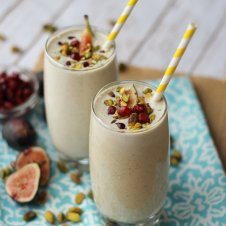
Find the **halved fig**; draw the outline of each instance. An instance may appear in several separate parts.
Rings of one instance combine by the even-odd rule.
[[[31,163],[21,168],[21,169],[10,175],[6,181],[6,193],[16,201],[21,203],[30,202],[35,196],[38,190],[39,182],[41,173],[38,164],[34,163]]]
[[[132,85],[130,89],[125,91],[126,95],[129,95],[129,98],[128,103],[127,103],[130,108],[134,108],[133,107],[136,103],[137,105],[138,97],[137,91],[134,85]]]
[[[40,185],[46,185],[48,182],[50,175],[50,160],[45,150],[40,147],[30,147],[19,154],[16,160],[15,165],[16,170],[17,170],[30,163],[37,163],[39,166],[41,170],[41,171]]]

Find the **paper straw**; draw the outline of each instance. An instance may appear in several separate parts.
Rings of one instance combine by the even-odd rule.
[[[166,70],[162,79],[154,95],[154,101],[158,101],[162,98],[163,94],[167,87],[169,83],[171,78],[175,71],[186,49],[191,39],[197,28],[195,24],[191,23],[192,24],[189,24],[186,30],[178,47],[175,53],[174,54],[172,59]]]
[[[103,49],[106,50],[111,46],[113,40],[115,40],[115,39],[119,33],[121,29],[125,23],[131,12],[135,6],[138,1],[139,0],[129,0],[127,4],[122,13],[115,24],[112,30],[108,36],[107,39],[103,45]]]

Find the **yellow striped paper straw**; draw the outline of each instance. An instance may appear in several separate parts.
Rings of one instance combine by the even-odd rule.
[[[125,23],[131,12],[138,1],[139,0],[129,0],[127,4],[122,13],[115,24],[112,30],[108,36],[107,39],[103,45],[103,49],[108,49],[111,45],[113,40],[115,40],[115,39],[119,33],[121,29]]]
[[[191,39],[197,28],[195,24],[191,23],[192,24],[189,24],[186,30],[178,47],[175,53],[174,54],[172,59],[166,70],[164,75],[153,97],[155,101],[159,101],[162,98],[163,94],[167,87],[169,83],[171,78],[175,71],[186,49]]]

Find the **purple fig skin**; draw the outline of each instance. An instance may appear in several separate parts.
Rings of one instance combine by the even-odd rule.
[[[6,181],[6,191],[9,196],[16,201],[20,203],[25,203],[29,202],[33,200],[38,190],[41,173],[39,166],[35,163],[31,163],[31,164],[26,165],[19,170],[14,173],[10,175]]]
[[[8,144],[10,146],[15,149],[20,150],[28,147],[34,144],[36,140],[36,133],[34,129],[30,123],[26,120],[17,118],[18,119],[12,119],[7,121],[3,126],[2,135]]]
[[[40,185],[43,186],[47,184],[50,176],[50,159],[45,150],[40,147],[30,147],[19,154],[16,160],[15,165],[15,169],[18,170],[24,166],[31,163],[36,163],[39,165],[41,172]]]

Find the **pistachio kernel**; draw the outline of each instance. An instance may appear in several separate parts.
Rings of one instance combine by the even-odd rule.
[[[119,91],[123,88],[119,86],[119,87],[116,88],[116,92],[121,92]]]
[[[151,93],[147,93],[146,95],[145,93],[145,98],[149,98],[153,95]]]
[[[85,197],[84,193],[81,192],[79,193],[75,196],[75,203],[77,204],[81,204],[85,198]]]
[[[152,89],[148,88],[146,88],[143,92],[143,94],[152,93]]]
[[[46,211],[44,216],[46,221],[51,224],[54,224],[55,222],[55,215],[50,211],[48,210]]]
[[[68,169],[64,162],[60,161],[58,161],[57,164],[57,166],[60,172],[63,173],[67,173],[68,171]]]
[[[154,121],[156,116],[154,115],[156,114],[152,114],[148,117],[150,118],[150,123]]]
[[[177,158],[179,162],[182,160],[182,156],[181,152],[177,151],[179,150],[174,150],[172,154],[173,157]]]
[[[137,123],[138,119],[138,114],[136,113],[132,113],[129,118],[128,121],[129,126],[133,126]]]
[[[127,94],[123,93],[122,98],[123,101],[127,103],[129,101],[130,95],[125,95]]]
[[[142,124],[137,122],[136,124],[135,122],[135,126],[134,124],[133,129],[141,129],[142,128]]]
[[[23,220],[27,222],[31,221],[37,217],[37,216],[36,212],[32,211],[28,211],[28,212],[24,214],[23,219]]]
[[[70,176],[71,179],[74,183],[79,184],[81,183],[81,177],[80,173],[76,172],[75,173],[71,173]]]
[[[93,200],[93,194],[92,190],[90,190],[87,195],[89,198]]]
[[[106,100],[105,99],[104,104],[107,106],[113,106],[114,105],[114,101],[110,99]]]
[[[120,106],[127,106],[127,103],[125,101],[121,101],[120,104]]]
[[[170,165],[173,166],[178,166],[179,164],[179,163],[178,159],[171,155],[170,158]]]
[[[100,49],[100,45],[98,45],[93,48],[93,52],[99,51]]]
[[[153,110],[150,106],[148,102],[146,105],[147,113],[149,114],[153,113]]]
[[[121,94],[123,94],[125,92],[125,88],[123,87],[122,87],[119,92]]]
[[[138,104],[145,104],[145,98],[143,96],[139,96],[138,99]]]
[[[71,212],[78,213],[80,216],[83,212],[84,211],[80,208],[75,206],[74,207],[70,207],[67,212],[67,213]]]
[[[72,212],[68,212],[66,215],[66,219],[72,222],[77,223],[75,222],[80,222],[81,220],[80,215],[77,213]]]
[[[111,121],[111,124],[115,123],[117,120],[118,119],[115,119]]]
[[[57,219],[59,223],[63,223],[65,220],[65,216],[61,211],[59,214],[58,212]]]
[[[115,96],[114,92],[112,91],[111,90],[108,94],[109,96],[114,98]]]
[[[49,32],[52,33],[56,31],[57,29],[57,27],[50,23],[46,24],[44,24],[43,27],[43,31]]]
[[[0,176],[3,180],[7,178],[13,171],[12,167],[9,166],[1,169],[0,170]]]

